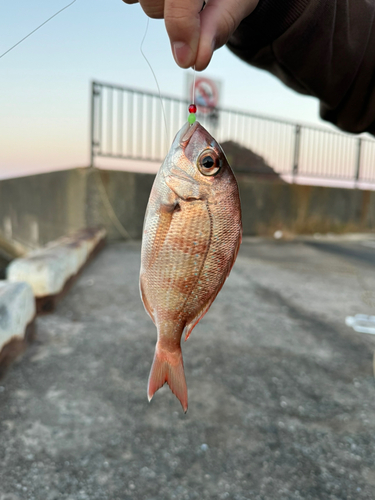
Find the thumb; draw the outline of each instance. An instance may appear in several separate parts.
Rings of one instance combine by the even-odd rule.
[[[199,12],[202,6],[202,0],[165,0],[164,5],[164,16],[166,28],[170,39],[174,57],[178,65],[184,68],[187,68],[193,65],[196,58],[199,43],[200,25],[200,17]]]
[[[197,71],[202,71],[208,66],[214,51],[224,45],[237,28],[241,21],[250,14],[256,7],[259,0],[210,0],[200,15],[201,29],[197,57],[195,63],[195,67]]]

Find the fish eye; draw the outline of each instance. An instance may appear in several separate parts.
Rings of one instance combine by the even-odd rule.
[[[214,166],[215,162],[213,158],[211,156],[207,156],[202,159],[201,164],[204,169],[210,169]]]
[[[214,176],[220,171],[221,167],[221,162],[217,155],[215,151],[211,150],[209,151],[205,151],[199,156],[198,161],[198,168],[203,175],[208,176]]]

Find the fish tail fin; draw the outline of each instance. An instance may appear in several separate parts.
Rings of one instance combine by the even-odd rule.
[[[150,401],[157,390],[163,386],[167,382],[171,390],[179,400],[185,413],[187,412],[188,406],[187,387],[185,377],[181,348],[179,347],[173,352],[164,349],[157,343],[156,345],[154,358],[149,377],[148,386],[148,399]]]

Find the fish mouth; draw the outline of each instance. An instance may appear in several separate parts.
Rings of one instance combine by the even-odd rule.
[[[195,123],[191,125],[187,122],[181,129],[176,137],[175,141],[179,143],[180,147],[184,150],[193,135],[197,129],[200,126],[199,122],[195,122]],[[184,170],[177,165],[176,164],[172,164],[171,168],[164,174],[166,178],[169,176],[188,182],[192,184],[196,184],[195,179],[191,176]]]
[[[187,144],[190,140],[192,136],[200,125],[197,121],[192,125],[191,126],[188,122],[186,125],[181,131],[180,142],[180,144],[186,146]]]

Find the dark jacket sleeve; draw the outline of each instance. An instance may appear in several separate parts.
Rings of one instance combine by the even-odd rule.
[[[317,97],[320,101],[320,114],[323,119],[331,122],[346,131],[357,133],[367,131],[375,135],[375,0],[260,0],[258,6],[250,16],[243,20],[228,42],[228,48],[243,60],[259,68],[269,71],[297,92]]]

